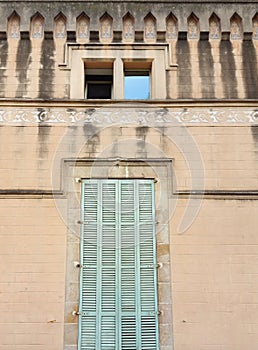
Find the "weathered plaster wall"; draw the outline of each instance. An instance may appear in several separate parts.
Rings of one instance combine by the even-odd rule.
[[[1,266],[0,283],[0,308],[1,312],[0,345],[1,350],[13,350],[42,349],[61,350],[63,341],[64,298],[65,282],[66,229],[56,209],[53,199],[44,199],[40,196],[24,196],[17,195],[9,197],[1,196],[0,203],[1,228],[0,235]]]
[[[228,127],[222,126],[213,127],[205,126],[194,126],[188,127],[186,132],[184,127],[168,127],[164,129],[157,127],[149,127],[145,129],[134,127],[94,127],[86,123],[84,127],[78,126],[71,126],[67,128],[62,126],[41,125],[35,127],[13,126],[0,127],[1,146],[1,167],[0,172],[2,189],[35,189],[44,190],[51,189],[53,177],[60,177],[53,165],[63,157],[68,158],[82,157],[87,158],[121,158],[125,159],[142,158],[159,158],[163,156],[175,159],[173,164],[176,180],[176,187],[178,191],[188,191],[192,189],[192,174],[190,170],[198,171],[198,167],[202,165],[205,170],[204,185],[206,190],[214,191],[219,190],[255,190],[258,184],[257,173],[257,130],[251,127],[237,126]],[[201,158],[202,164],[195,157],[194,152],[198,152]]]

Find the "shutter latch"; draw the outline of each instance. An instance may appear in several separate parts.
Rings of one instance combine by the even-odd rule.
[[[159,317],[162,313],[162,311],[152,311],[154,312],[150,312],[149,315],[152,316],[158,315]]]

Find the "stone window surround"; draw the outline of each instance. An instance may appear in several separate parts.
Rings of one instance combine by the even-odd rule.
[[[123,85],[124,77],[124,68],[125,62],[135,62],[136,66],[138,62],[151,62],[151,99],[166,99],[166,71],[171,70],[176,72],[177,65],[171,63],[171,47],[167,44],[141,44],[137,45],[117,44],[104,45],[100,44],[86,44],[82,46],[77,44],[67,43],[65,53],[65,63],[59,64],[59,68],[63,70],[70,70],[70,99],[84,99],[84,91],[85,87],[84,80],[84,76],[85,62],[89,61],[108,62],[113,62],[114,81],[113,82],[113,99],[118,100],[124,100],[124,89]]]
[[[160,315],[159,318],[159,334],[160,350],[173,350],[173,341],[171,285],[170,259],[169,228],[168,206],[170,197],[172,194],[172,159],[136,159],[130,160],[112,159],[68,159],[63,161],[63,177],[62,186],[66,193],[67,203],[68,224],[67,239],[66,274],[66,290],[64,318],[64,350],[77,350],[78,322],[78,317],[75,312],[78,311],[79,295],[79,267],[75,267],[79,260],[80,244],[80,210],[81,188],[80,179],[89,178],[124,178],[128,171],[131,179],[148,178],[153,178],[155,181],[155,198],[157,253],[158,272],[158,299]]]

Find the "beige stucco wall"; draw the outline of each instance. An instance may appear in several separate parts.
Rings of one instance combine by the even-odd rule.
[[[157,214],[162,220],[167,220],[168,245],[163,244],[161,254],[169,254],[171,278],[173,334],[163,326],[160,338],[165,345],[169,338],[174,344],[174,350],[243,349],[256,350],[258,340],[257,323],[257,256],[255,229],[257,225],[257,131],[255,122],[248,123],[243,119],[247,107],[237,108],[242,117],[238,122],[225,120],[217,125],[211,122],[203,124],[200,119],[197,125],[188,118],[188,123],[169,125],[168,120],[159,125],[150,123],[142,125],[124,120],[122,125],[94,125],[89,122],[78,123],[50,122],[35,123],[25,117],[23,124],[13,122],[11,118],[0,127],[1,145],[1,195],[0,203],[1,227],[1,282],[0,307],[2,311],[0,349],[17,350],[23,349],[62,350],[75,350],[78,317],[72,315],[72,310],[77,308],[78,289],[67,294],[68,276],[79,274],[73,265],[67,269],[66,255],[69,250],[78,255],[78,241],[72,233],[79,215],[78,205],[80,198],[69,204],[69,193],[80,193],[80,184],[74,179],[84,174],[85,160],[110,159],[107,174],[111,176],[135,176],[129,161],[129,168],[116,171],[116,159],[140,159],[152,167],[153,159],[172,160],[172,173],[166,171],[168,212],[160,211],[159,197],[156,198]],[[181,221],[185,220],[184,211],[190,204],[197,210],[185,221],[189,227],[182,233]],[[163,282],[169,271],[165,266],[159,270],[159,283]],[[74,171],[72,165],[75,158],[81,159],[80,167]],[[130,116],[142,117],[143,109],[139,112],[130,109]],[[209,108],[203,108],[199,116],[209,115]],[[91,169],[93,176],[98,172],[96,164]],[[158,179],[157,186],[162,185],[162,175]],[[172,345],[165,346],[161,349],[170,350]],[[145,172],[143,167],[141,171],[143,177]]]
[[[0,201],[1,221],[1,231],[0,236],[1,248],[0,307],[1,311],[0,350],[6,350],[19,349],[24,350],[29,348],[34,349],[48,349],[58,350],[62,349],[63,335],[63,325],[65,278],[66,230],[59,216],[54,203],[52,199],[44,199],[40,196],[34,197],[27,196],[23,198],[17,196],[13,198],[2,196]]]
[[[222,199],[218,200],[203,200],[201,209],[196,220],[191,227],[182,235],[177,234],[176,228],[186,204],[185,200],[179,201],[175,217],[171,223],[172,273],[174,336],[176,350],[236,349],[240,350],[246,348],[255,350],[257,346],[258,336],[256,331],[257,317],[257,251],[256,245],[257,201],[231,200]]]

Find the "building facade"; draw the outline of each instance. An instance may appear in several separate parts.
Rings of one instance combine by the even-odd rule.
[[[258,240],[257,236],[258,162],[258,13],[256,1],[202,1],[108,1],[104,0],[78,1],[2,1],[0,5],[0,135],[1,139],[0,166],[1,263],[0,288],[0,350],[244,350],[258,350]]]

